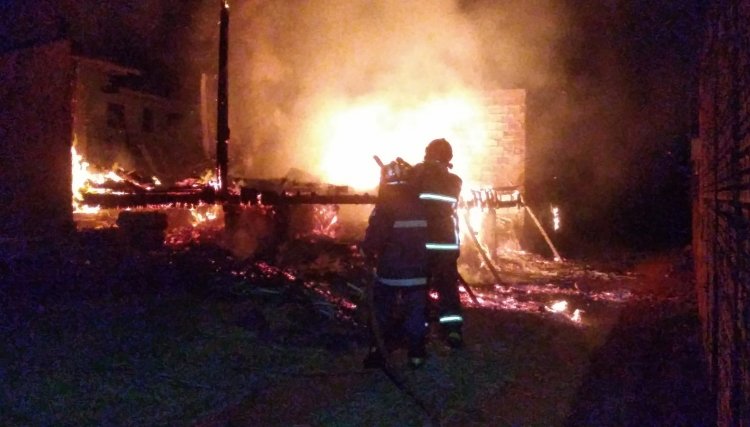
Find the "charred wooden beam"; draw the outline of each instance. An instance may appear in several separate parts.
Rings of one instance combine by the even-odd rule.
[[[203,203],[211,204],[228,202],[236,204],[263,205],[333,204],[341,205],[348,204],[375,204],[377,197],[369,194],[347,194],[325,195],[313,193],[297,193],[293,194],[242,188],[239,195],[230,195],[220,198],[211,186],[205,188],[188,191],[175,190],[171,191],[155,191],[121,194],[110,194],[84,193],[83,198],[83,204],[91,206],[98,206],[109,209],[154,206],[197,205]]]
[[[226,0],[221,0],[219,47],[218,80],[217,97],[217,134],[216,148],[217,164],[217,175],[219,179],[220,185],[219,193],[222,198],[228,196],[228,144],[230,136],[230,131],[228,121],[228,42],[229,16],[229,6]]]
[[[314,193],[290,193],[258,190],[250,188],[241,188],[241,197],[242,203],[253,204],[276,205],[313,204],[375,204],[377,197],[369,194],[342,194],[326,195]]]
[[[84,193],[82,203],[89,206],[98,206],[105,209],[111,209],[141,207],[152,206],[197,205],[203,203],[213,204],[218,201],[217,197],[212,187],[207,187],[194,191],[155,191],[132,193],[117,194],[109,193]]]
[[[491,209],[515,207],[520,207],[524,204],[519,190],[517,186],[499,187],[475,190],[470,190],[471,198],[462,198],[459,204],[461,208],[476,208]]]
[[[202,188],[136,192],[128,193],[83,193],[83,204],[91,206],[99,206],[103,208],[123,208],[162,205],[196,205],[202,203],[210,204],[219,203],[228,203],[256,205],[284,205],[317,204],[358,205],[375,204],[378,196],[367,194],[319,194],[315,192],[289,192],[266,190],[260,190],[253,188],[241,188],[239,194],[228,194],[222,198],[210,185]],[[523,200],[515,186],[502,189],[484,190],[474,192],[472,199],[461,199],[460,208],[476,208],[491,209],[515,207],[523,207]]]

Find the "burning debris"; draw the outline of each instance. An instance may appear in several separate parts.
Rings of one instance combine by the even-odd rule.
[[[339,204],[326,202],[373,202],[373,198],[352,199],[346,187],[307,183],[287,179],[273,180],[250,180],[232,184],[230,192],[240,203],[233,211],[229,225],[226,207],[216,203],[214,193],[216,181],[211,173],[183,180],[168,188],[154,180],[144,180],[136,174],[119,171],[97,172],[73,150],[75,178],[74,201],[80,215],[99,215],[111,222],[114,215],[109,210],[80,203],[97,195],[122,203],[122,198],[161,194],[165,197],[192,195],[194,203],[181,203],[165,199],[166,203],[126,208],[135,212],[163,211],[168,225],[164,240],[170,248],[176,249],[214,242],[230,250],[237,259],[267,260],[273,264],[257,264],[258,269],[285,275],[300,286],[313,291],[323,300],[314,305],[330,314],[337,310],[341,313],[356,311],[358,298],[365,288],[361,262],[352,250],[341,251],[335,242],[344,226],[339,219]],[[464,274],[473,284],[465,283],[460,290],[466,306],[550,314],[581,325],[584,308],[572,307],[573,301],[557,299],[562,296],[584,301],[622,302],[631,297],[626,290],[596,290],[587,288],[586,283],[614,281],[619,283],[629,278],[595,271],[569,262],[552,261],[515,249],[500,249],[496,242],[486,243],[483,235],[497,227],[496,210],[523,207],[518,187],[469,189],[458,204],[464,220],[464,249],[460,267]],[[137,215],[128,215],[116,221],[117,225],[136,224]],[[245,271],[237,277],[249,277],[260,274]],[[127,225],[127,234],[138,234]],[[335,275],[346,272],[346,280]],[[275,292],[259,289],[251,292]],[[289,209],[291,205],[298,205],[294,211]]]

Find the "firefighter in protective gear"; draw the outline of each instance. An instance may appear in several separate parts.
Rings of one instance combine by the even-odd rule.
[[[414,368],[421,366],[426,356],[425,348],[427,333],[426,312],[428,272],[426,243],[427,239],[427,222],[417,192],[405,178],[410,167],[405,161],[395,161],[381,168],[381,179],[377,203],[372,211],[361,248],[369,264],[375,266],[375,282],[373,287],[374,315],[387,347],[393,348],[402,336],[406,338],[408,349],[409,365]],[[379,352],[376,345],[372,345],[364,363],[365,367],[378,367],[384,364],[384,355]],[[401,310],[403,314],[401,319],[393,316]]]
[[[428,223],[428,241],[426,245],[430,274],[430,288],[437,291],[440,328],[443,336],[450,347],[457,348],[463,345],[462,327],[463,321],[460,298],[458,289],[459,277],[457,266],[460,245],[458,224],[457,207],[462,184],[461,178],[449,171],[453,154],[451,144],[444,139],[437,139],[430,142],[425,149],[424,161],[414,166],[410,174],[410,180],[418,192],[424,208]]]

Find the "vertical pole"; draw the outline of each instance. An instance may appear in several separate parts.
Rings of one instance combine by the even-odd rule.
[[[227,0],[220,0],[221,4],[220,24],[218,78],[217,111],[217,139],[216,143],[217,169],[217,176],[220,184],[219,193],[220,199],[226,200],[228,188],[227,176],[228,160],[228,144],[230,135],[230,131],[228,121],[228,72],[227,68],[228,56],[228,38],[229,16],[229,6]]]
[[[532,219],[547,243],[554,256],[554,261],[558,262],[562,262],[563,260],[544,229],[539,221],[525,201],[521,197],[521,201]]]

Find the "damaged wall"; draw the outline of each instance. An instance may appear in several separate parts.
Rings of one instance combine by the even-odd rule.
[[[198,164],[200,152],[197,135],[190,135],[184,114],[185,106],[179,102],[142,88],[144,82],[140,71],[104,60],[75,56],[76,77],[74,111],[74,125],[77,149],[86,160],[98,167],[109,168],[116,164],[125,170],[158,177],[163,180],[183,178],[192,166]]]
[[[71,162],[73,68],[70,43],[61,41],[13,50],[0,55],[0,155],[0,237],[23,238],[42,237],[72,230]]]
[[[486,93],[487,124],[488,134],[485,146],[479,154],[467,153],[471,156],[470,163],[471,176],[462,178],[469,181],[496,188],[500,187],[517,186],[523,195],[525,186],[526,150],[526,89],[497,89]],[[495,251],[506,249],[520,249],[525,216],[525,210],[514,207],[509,208],[499,208],[494,211],[494,216],[488,211],[482,218],[482,232],[479,237],[483,244]]]
[[[728,0],[714,3],[707,17],[708,22],[704,49],[701,56],[700,97],[700,137],[693,142],[694,181],[693,186],[693,239],[699,308],[703,323],[703,333],[712,385],[716,397],[718,425],[750,425],[750,0]]]
[[[472,156],[471,162],[471,170],[476,172],[476,176],[471,177],[475,181],[496,187],[509,186],[524,186],[524,177],[526,142],[525,128],[526,110],[525,100],[526,91],[522,89],[491,90],[487,95],[488,132],[487,146],[484,152],[477,156]]]

